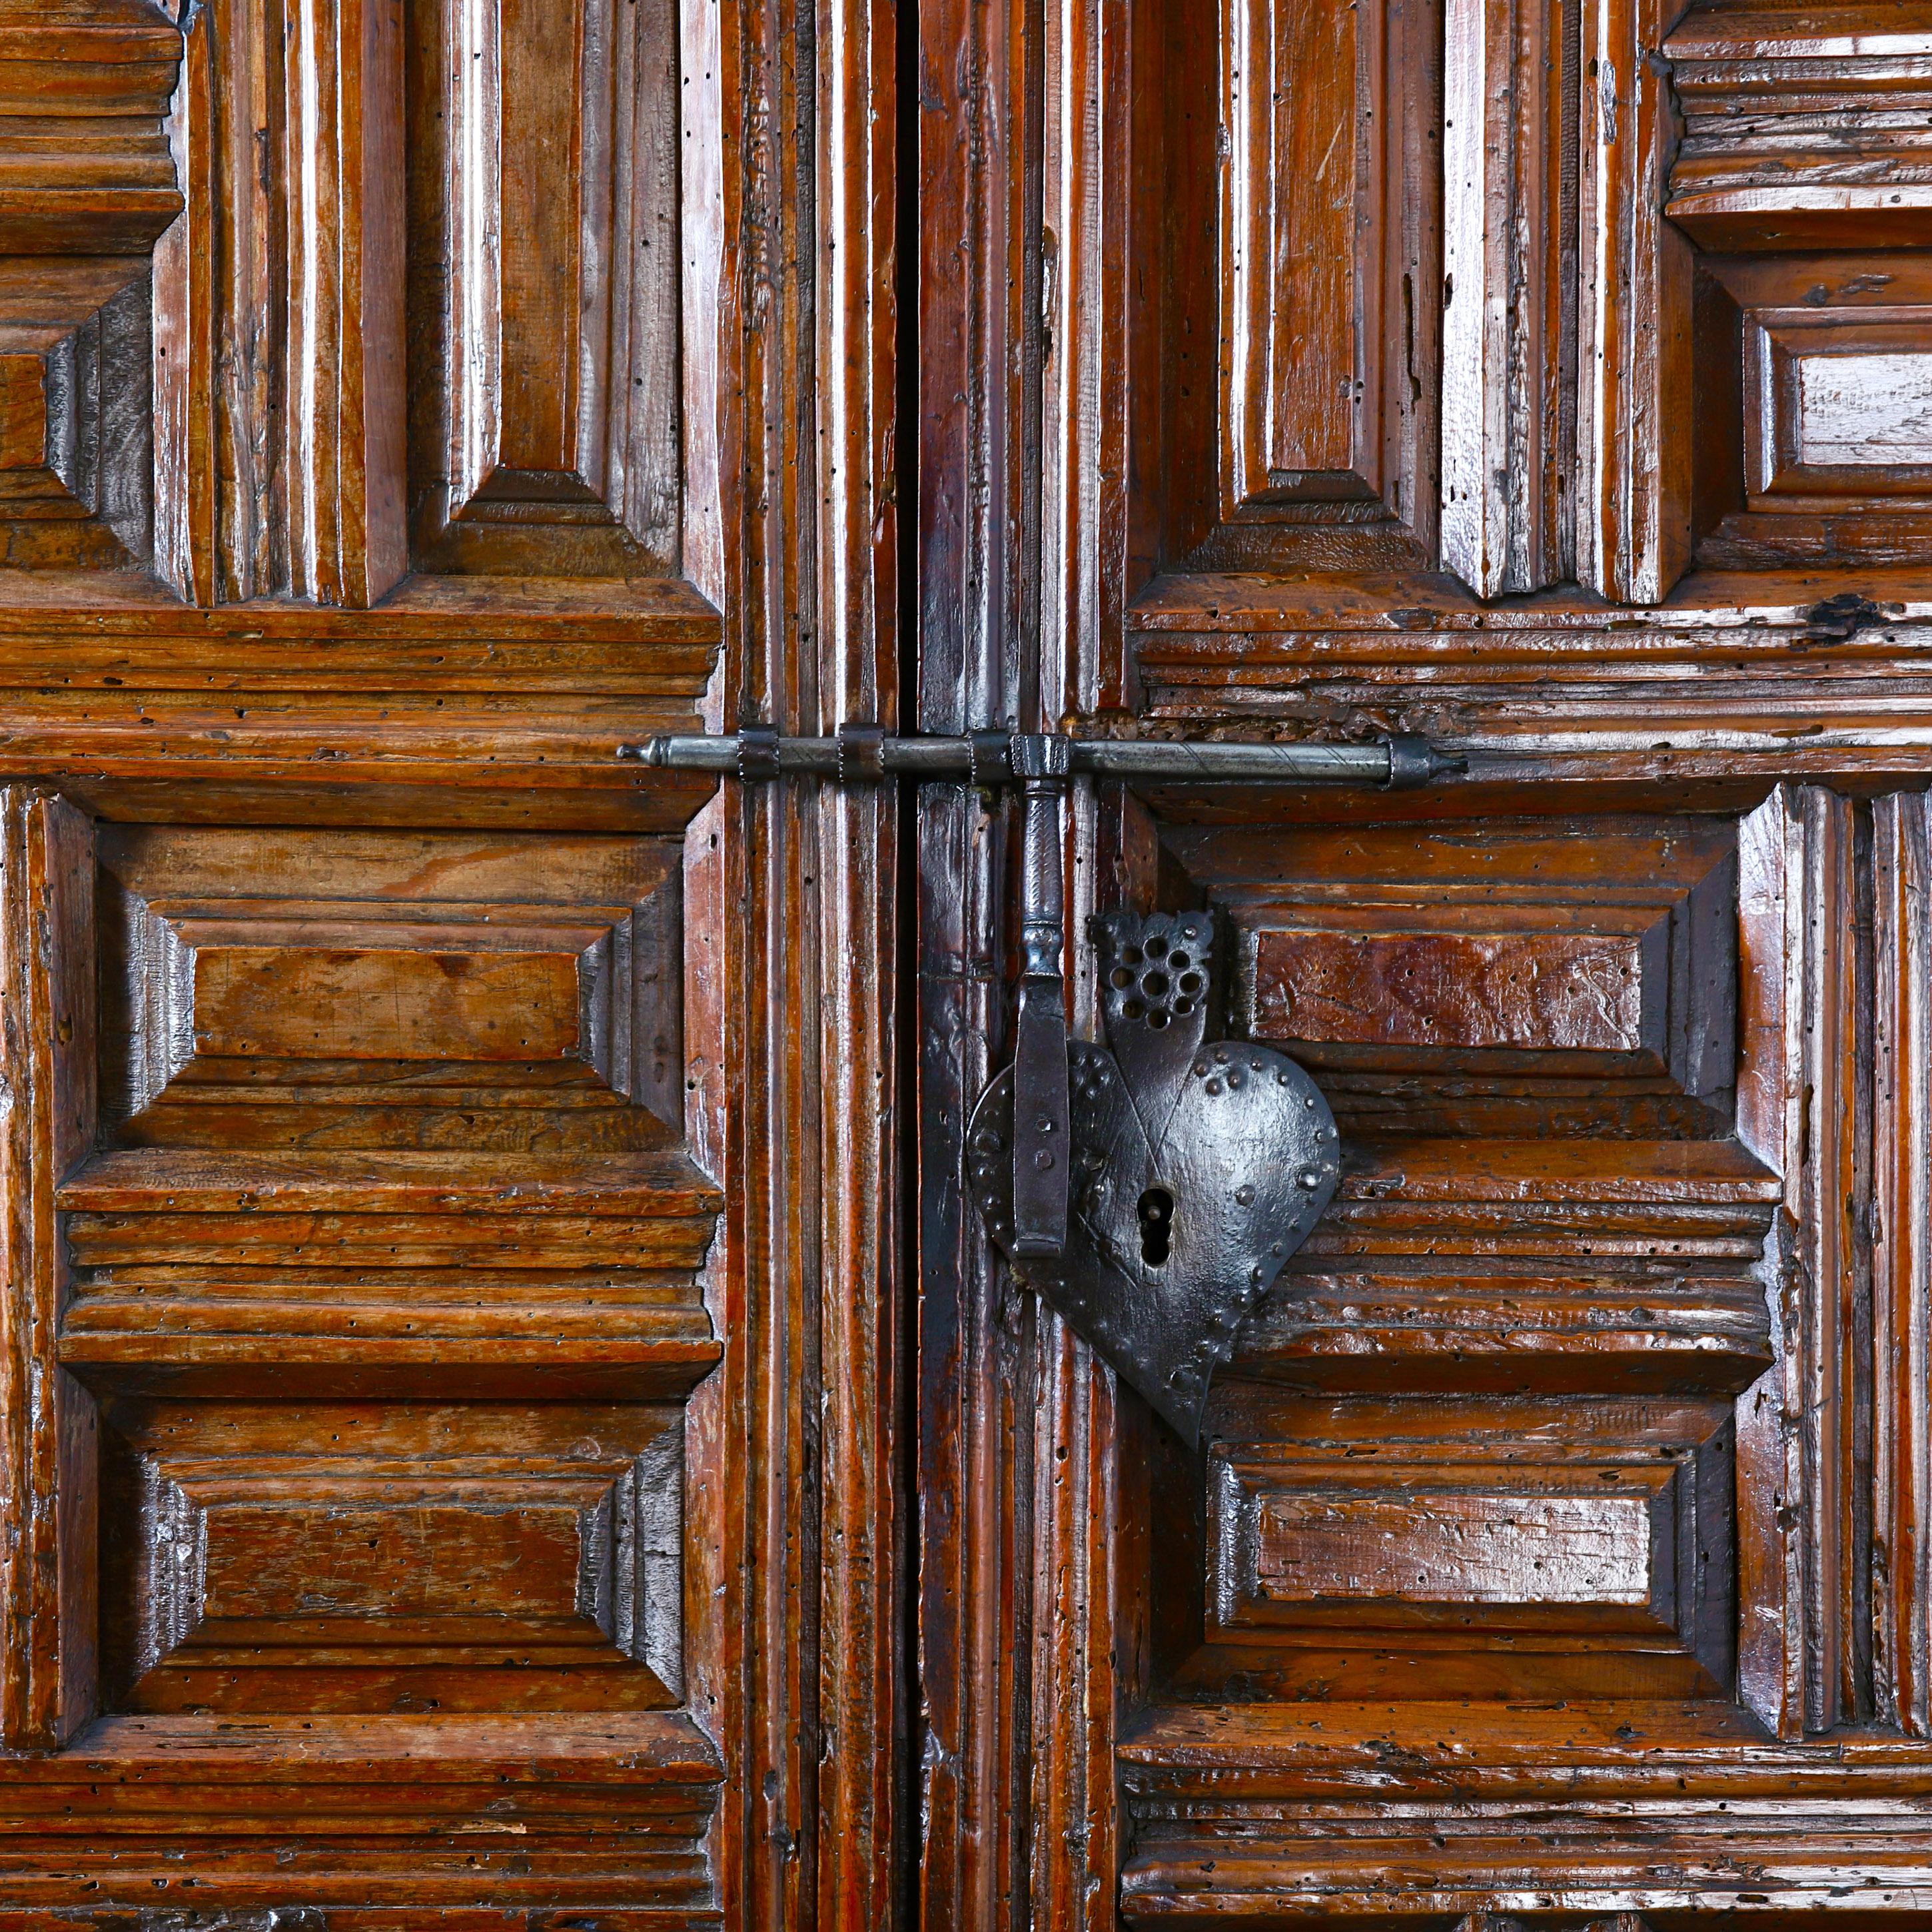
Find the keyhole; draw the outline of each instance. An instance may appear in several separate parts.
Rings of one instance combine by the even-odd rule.
[[[1143,1261],[1150,1266],[1162,1266],[1169,1257],[1174,1202],[1171,1192],[1159,1186],[1149,1189],[1141,1196],[1138,1205]]]

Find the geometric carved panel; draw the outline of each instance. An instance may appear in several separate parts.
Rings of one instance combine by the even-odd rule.
[[[1636,1459],[1526,1469],[1520,1464],[1482,1462],[1460,1445],[1424,1456],[1417,1465],[1230,1456],[1217,1460],[1214,1550],[1210,1564],[1218,1630],[1328,1625],[1664,1633],[1677,1628],[1677,1468]]]
[[[1345,1133],[1698,1136],[1724,1130],[1735,1072],[1736,872],[1730,832],[1720,826],[1628,821],[1595,828],[1585,840],[1534,825],[1298,831],[1287,838],[1172,829],[1165,838],[1198,890],[1226,908],[1235,932],[1231,1013],[1237,1030],[1277,1046],[1318,1072]]]
[[[107,1404],[110,1434],[104,1502],[104,1649],[112,1698],[128,1709],[330,1712],[661,1708],[677,1701],[682,1461],[678,1410],[645,1406],[285,1405],[218,1402]]]
[[[1189,1694],[1226,1696],[1238,1682],[1252,1696],[1336,1699],[1558,1695],[1722,1696],[1732,1670],[1735,1545],[1730,1406],[1722,1400],[1516,1403],[1311,1400],[1232,1385],[1222,1394],[1205,1475],[1202,1621],[1184,1637],[1178,1576],[1156,1578],[1156,1595],[1175,1648],[1167,1667]]]
[[[677,17],[671,0],[411,0],[409,34],[418,52],[409,129],[413,534],[419,567],[432,571],[646,578],[676,572],[680,554]]]
[[[1216,545],[1233,559],[1312,561],[1370,557],[1418,560],[1433,542],[1432,406],[1413,373],[1432,362],[1438,310],[1432,228],[1418,212],[1438,190],[1435,119],[1440,26],[1430,6],[1360,8],[1328,0],[1291,5],[1274,0],[1221,0],[1223,46],[1215,99],[1199,104],[1208,124],[1221,127],[1219,287],[1222,441]],[[1198,24],[1171,29],[1200,44]]]
[[[107,1018],[109,1108],[125,1142],[146,1144],[499,1147],[506,1152],[660,1148],[678,1139],[677,855],[664,842],[287,833],[256,835],[250,877],[232,873],[221,834],[129,832],[105,839],[104,1000]]]

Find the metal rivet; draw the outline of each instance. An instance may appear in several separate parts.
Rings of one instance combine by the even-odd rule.
[[[1256,1190],[1252,1184],[1244,1184],[1235,1190],[1234,1198],[1237,1203],[1244,1206],[1251,1204],[1256,1198]]]
[[[1036,1125],[1037,1130],[1042,1132],[1050,1132],[1054,1130],[1054,1122],[1051,1117],[1042,1114],[1036,1120]]]
[[[1218,1048],[1214,1051],[1214,1059],[1217,1064],[1225,1066],[1228,1064],[1229,1060],[1229,1055],[1226,1050],[1222,1048]]]
[[[1303,1168],[1297,1176],[1298,1186],[1304,1190],[1311,1190],[1320,1185],[1322,1175],[1313,1168]]]
[[[1227,1084],[1231,1090],[1238,1089],[1241,1083],[1241,1076],[1237,1072],[1231,1072],[1227,1077]]]
[[[1222,1090],[1222,1084],[1219,1079],[1210,1078],[1206,1083],[1204,1091],[1210,1094],[1219,1094]]]
[[[1051,1152],[1043,1149],[1036,1152],[1034,1157],[1034,1164],[1036,1168],[1042,1172],[1049,1170],[1054,1166],[1054,1157]],[[1304,1184],[1310,1186],[1314,1184],[1312,1180]]]
[[[1198,1060],[1193,1065],[1192,1072],[1198,1076],[1204,1076],[1208,1070],[1206,1061]]]

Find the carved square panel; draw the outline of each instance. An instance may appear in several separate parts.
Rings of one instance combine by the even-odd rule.
[[[1729,1404],[1677,1400],[1507,1403],[1300,1399],[1236,1382],[1221,1390],[1206,1466],[1198,1622],[1175,1598],[1187,1586],[1181,1564],[1157,1565],[1154,1587],[1174,1684],[1182,1693],[1306,1700],[1556,1695],[1688,1696],[1720,1695],[1732,1669],[1736,1543]]]
[[[1774,254],[1708,257],[1700,281],[1699,559],[1713,567],[1752,568],[1845,560],[1900,562],[1922,554],[1932,530],[1932,258],[1898,250],[1832,256]]]
[[[1736,1071],[1736,888],[1733,839],[1721,825],[1628,821],[1600,826],[1582,842],[1534,825],[1252,832],[1172,829],[1166,844],[1197,891],[1225,910],[1234,932],[1231,1020],[1236,1031],[1278,1046],[1316,1072],[1346,1134],[1702,1135],[1723,1129]]]
[[[682,1137],[677,850],[666,841],[329,832],[252,833],[244,869],[232,834],[130,830],[103,838],[104,986],[109,1111],[123,1140],[136,1144],[492,1147],[527,1152],[665,1147]]]
[[[679,1690],[682,1459],[678,1410],[652,1407],[109,1402],[102,1510],[103,1656],[111,1702],[135,1710],[467,1711],[658,1708],[675,1703]]]

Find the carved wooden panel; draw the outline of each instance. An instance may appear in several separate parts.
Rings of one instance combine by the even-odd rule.
[[[106,1028],[122,1084],[106,1096],[122,1140],[148,1144],[494,1148],[521,1153],[663,1147],[682,1137],[679,857],[668,842],[365,832],[234,833],[128,828],[104,838]]]
[[[676,573],[680,554],[678,349],[680,99],[676,9],[670,0],[412,0],[410,154],[412,445],[410,462],[416,549],[426,568],[623,576]]]
[[[108,1409],[104,1490],[104,1668],[109,1697],[121,1708],[302,1712],[663,1708],[676,1702],[680,1671],[682,1478],[677,1411],[639,1407],[529,1406],[122,1402]]]
[[[1339,1632],[1450,1631],[1457,1643],[1479,1643],[1504,1631],[1583,1636],[1606,1648],[1626,1640],[1712,1641],[1722,1648],[1730,1609],[1724,1564],[1730,1540],[1724,1444],[1674,1448],[1660,1456],[1654,1444],[1592,1439],[1533,1442],[1487,1461],[1479,1440],[1406,1442],[1384,1430],[1376,1441],[1352,1442],[1343,1456],[1298,1442],[1227,1444],[1210,1472],[1210,1634],[1223,1641],[1294,1632],[1304,1644]],[[1699,1491],[1718,1520],[1698,1528]],[[1717,1464],[1718,1480],[1696,1474],[1700,1461]]]
[[[1201,887],[1226,906],[1234,932],[1232,1015],[1239,1027],[1326,1072],[1340,1120],[1360,1132],[1545,1134],[1601,1131],[1612,1121],[1631,1135],[1706,1133],[1724,1120],[1733,1079],[1736,862],[1723,828],[1682,821],[1604,826],[1584,844],[1533,822],[1479,830],[1396,827],[1288,833],[1177,830],[1168,847]]]
[[[1234,470],[1224,484],[1223,519],[1294,520],[1357,521],[1428,530],[1424,478],[1430,418],[1420,412],[1402,353],[1428,355],[1417,280],[1428,235],[1413,224],[1431,165],[1426,127],[1438,86],[1431,40],[1439,28],[1424,0],[1381,9],[1234,2],[1223,14],[1222,119],[1230,151],[1222,218],[1228,320],[1222,379]],[[1311,71],[1331,77],[1320,91],[1295,84]]]
[[[1922,1058],[1918,963],[1904,928],[1922,914],[1923,814],[1888,800],[1862,831],[1850,803],[1824,791],[1786,790],[1742,817],[1310,825],[1151,824],[1132,880],[1222,910],[1246,962],[1230,1019],[1302,1057],[1354,1126],[1335,1202],[1243,1333],[1198,1461],[1155,1441],[1144,1490],[1148,1712],[1121,1747],[1137,1833],[1124,1894],[1179,1912],[1186,1890],[1158,1851],[1163,1804],[1190,1805],[1209,1762],[1232,1778],[1205,1856],[1237,1874],[1258,1820],[1237,1766],[1336,1767],[1404,1730],[1403,1708],[1459,1712],[1500,1765],[1546,1762],[1513,1713],[1592,1700],[1695,1750],[1748,1712],[1737,1737],[1819,1736],[1868,1699],[1913,1709],[1923,1572],[1893,1582],[1889,1551],[1916,1549],[1923,1444],[1908,1372],[1858,1434],[1857,1390],[1918,1347],[1922,1282],[1912,1215],[1924,1152],[1906,1114]],[[1889,1175],[1888,1214],[1901,1214],[1868,1327],[1857,1299],[1856,1207],[1868,1172]],[[1870,895],[1886,965],[1874,982],[1858,978],[1855,908]],[[1258,1845],[1254,1896],[1289,1897],[1286,1856]],[[1865,1113],[1858,1055],[1885,1040]],[[1246,1894],[1234,1876],[1210,1888],[1218,1906]]]
[[[717,1928],[852,1917],[882,1923],[898,1884],[903,1653],[891,949],[898,894],[890,795],[811,802],[771,839],[761,800],[621,755],[653,732],[702,729],[736,705],[802,729],[890,713],[896,476],[893,18],[845,1],[807,22],[759,0],[0,0],[0,1922],[464,1924],[476,1915]]]

